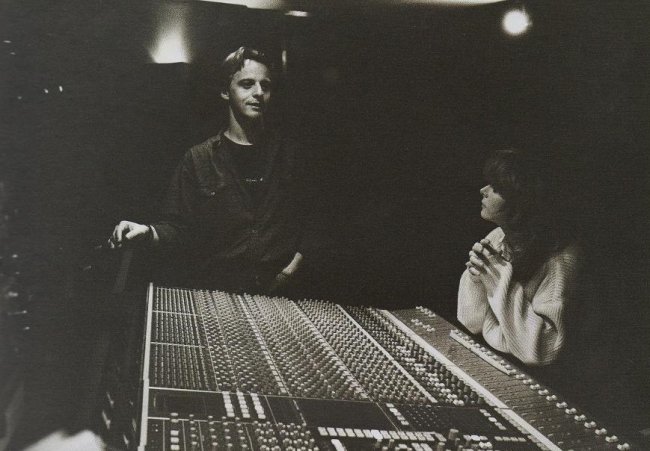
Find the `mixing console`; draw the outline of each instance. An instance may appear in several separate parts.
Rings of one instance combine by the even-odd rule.
[[[540,449],[601,449],[624,450],[633,448],[586,414],[568,404],[550,388],[542,386],[520,370],[477,343],[425,308],[391,312],[363,307],[345,307],[324,301],[301,301],[209,291],[149,287],[144,353],[138,446],[139,450],[263,450],[443,450],[486,449],[517,450]],[[137,447],[124,437],[127,447]]]

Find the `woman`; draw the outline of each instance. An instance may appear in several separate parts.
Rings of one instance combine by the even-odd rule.
[[[483,198],[481,217],[499,226],[472,247],[466,270],[461,277],[458,299],[458,319],[473,333],[481,333],[489,345],[499,351],[512,354],[526,364],[545,365],[556,360],[565,343],[566,333],[566,316],[575,296],[578,258],[576,245],[567,238],[558,219],[564,219],[556,197],[551,194],[542,166],[515,150],[501,150],[494,153],[485,164],[484,173],[489,184],[479,190]]]

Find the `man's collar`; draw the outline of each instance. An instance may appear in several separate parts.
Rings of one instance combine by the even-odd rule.
[[[271,129],[266,129],[264,133],[261,138],[260,143],[265,144],[272,146],[276,146],[279,142],[279,137],[275,130]],[[215,148],[219,146],[226,140],[234,142],[225,135],[227,129],[224,126],[214,138],[213,145]]]

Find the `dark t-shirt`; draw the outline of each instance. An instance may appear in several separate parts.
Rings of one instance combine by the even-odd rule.
[[[242,145],[236,143],[224,136],[223,142],[224,146],[224,151],[231,160],[233,164],[233,169],[248,195],[251,197],[252,202],[255,207],[259,206],[264,189],[266,170],[268,166],[268,155],[267,148],[264,144],[248,145]]]
[[[172,180],[163,211],[162,220],[153,224],[160,239],[160,250],[173,250],[173,259],[182,271],[188,272],[189,282],[198,286],[223,289],[227,291],[261,291],[292,259],[301,247],[305,207],[305,191],[298,182],[303,171],[298,163],[298,147],[293,141],[270,136],[262,147],[238,146],[220,134],[194,147],[185,154]]]

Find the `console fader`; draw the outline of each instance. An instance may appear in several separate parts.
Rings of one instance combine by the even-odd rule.
[[[372,308],[346,307],[324,301],[291,301],[287,299],[149,286],[142,371],[141,404],[135,443],[124,442],[140,450],[369,450],[445,450],[484,449],[518,450],[539,449],[632,449],[610,431],[563,400],[548,387],[542,387],[524,373],[476,343],[425,308],[389,312]]]

